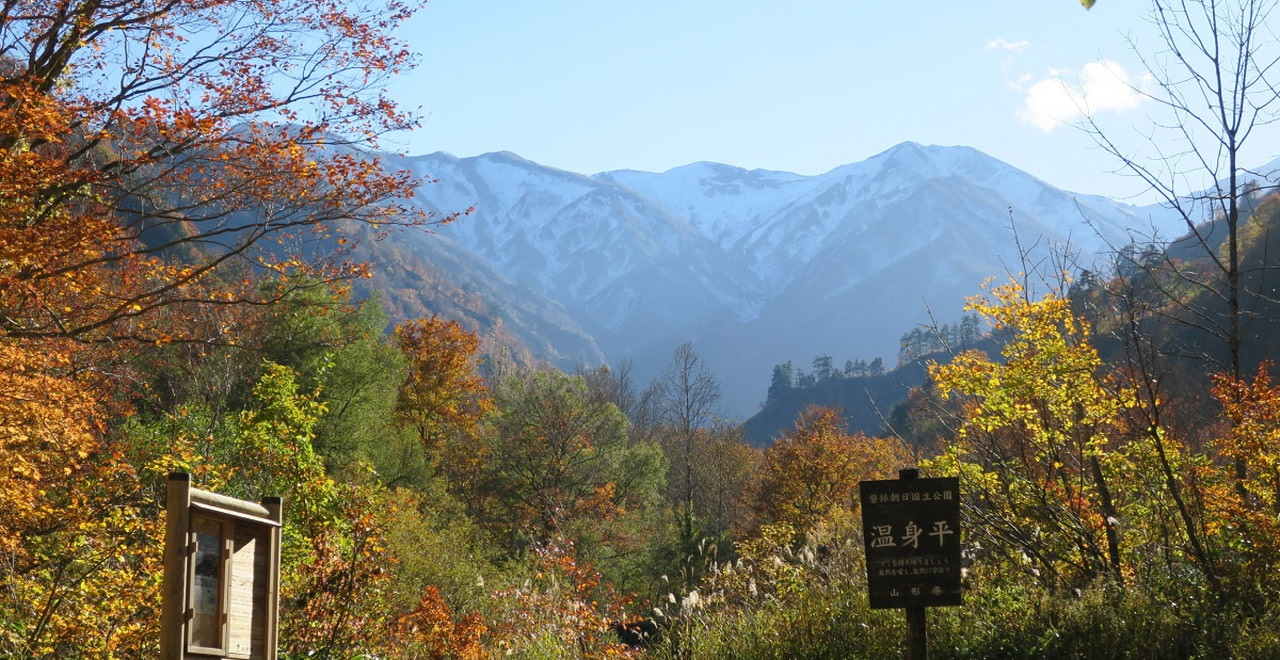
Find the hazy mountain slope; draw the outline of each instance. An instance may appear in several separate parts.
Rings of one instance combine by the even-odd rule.
[[[593,341],[607,360],[630,356],[640,379],[659,373],[676,344],[690,340],[721,376],[728,413],[745,417],[763,400],[772,364],[824,353],[852,358],[895,357],[897,336],[934,316],[941,322],[958,318],[964,297],[976,293],[983,279],[1023,269],[1022,254],[1038,267],[1048,267],[1053,252],[1068,249],[1091,255],[1129,242],[1128,227],[1148,227],[1148,212],[1100,198],[1067,193],[970,148],[905,145],[814,177],[700,162],[661,173],[615,171],[588,177],[539,165],[505,152],[461,159],[439,153],[393,161],[438,181],[419,190],[417,204],[441,213],[475,206],[473,215],[439,232],[449,242],[454,272],[465,262],[478,262],[515,297],[496,306],[547,305],[557,320],[543,319],[541,329],[525,333],[557,360],[592,353],[585,345]],[[559,340],[551,327],[568,331]]]
[[[543,360],[567,369],[580,364],[602,363],[606,358],[591,336],[557,302],[508,280],[446,235],[447,227],[434,234],[402,232],[380,241],[363,240],[354,255],[376,265],[371,280],[359,284],[367,291],[378,290],[388,311],[396,321],[436,314],[459,321],[467,328],[494,342],[507,344],[521,361]]]
[[[881,434],[892,408],[905,399],[910,388],[924,385],[926,378],[926,371],[923,361],[914,361],[883,375],[826,381],[807,388],[791,390],[767,402],[758,413],[745,420],[743,430],[745,440],[753,446],[764,447],[769,445],[778,437],[793,428],[800,413],[813,404],[840,410],[849,432],[862,432],[872,436]]]
[[[659,206],[681,217],[700,233],[727,249],[737,247],[744,237],[792,200],[804,194],[820,183],[819,179],[790,173],[761,170],[747,170],[723,164],[702,162],[679,167],[660,174],[626,170],[598,174],[594,178],[626,187]]]

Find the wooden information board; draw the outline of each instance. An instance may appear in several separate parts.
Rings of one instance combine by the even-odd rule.
[[[270,533],[267,529],[237,526],[233,545],[228,608],[228,651],[233,657],[242,655],[251,658],[263,658],[268,621],[270,570]]]
[[[860,492],[870,603],[874,609],[962,605],[959,489],[958,478],[931,478],[927,479],[904,479],[860,482]]]
[[[162,615],[161,660],[276,660],[281,512],[281,498],[266,498],[260,504],[231,498],[191,487],[189,474],[172,474],[169,478],[166,530],[164,592]]]

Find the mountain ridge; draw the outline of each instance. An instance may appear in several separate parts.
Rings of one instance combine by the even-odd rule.
[[[475,207],[471,216],[428,237],[406,237],[407,241],[447,240],[458,261],[527,291],[526,307],[540,298],[559,308],[588,341],[552,351],[555,363],[571,368],[577,362],[632,360],[638,379],[658,375],[675,346],[691,341],[721,378],[727,414],[744,418],[763,399],[772,365],[822,352],[866,359],[895,356],[897,336],[933,318],[958,319],[964,297],[977,293],[981,281],[1028,263],[1051,263],[1054,249],[1076,250],[1087,260],[1130,242],[1134,227],[1168,224],[1157,210],[1064,191],[970,147],[945,147],[909,142],[813,176],[705,162],[691,163],[659,173],[617,169],[588,176],[544,166],[507,151],[460,159],[442,152],[390,160],[436,182],[420,188],[414,201],[435,212]]]

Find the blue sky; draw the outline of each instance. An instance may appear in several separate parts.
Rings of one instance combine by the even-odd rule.
[[[405,107],[420,109],[423,128],[389,138],[383,146],[412,154],[445,151],[461,157],[505,149],[546,165],[587,174],[625,168],[658,171],[700,160],[812,174],[863,159],[903,141],[972,146],[1066,189],[1125,197],[1143,192],[1140,182],[1110,173],[1117,164],[1080,131],[1060,123],[1075,107],[1063,90],[1086,95],[1096,119],[1117,135],[1128,136],[1149,127],[1150,102],[1143,103],[1123,81],[1142,86],[1144,74],[1128,40],[1151,52],[1158,44],[1143,1],[1103,0],[1087,12],[1074,0],[893,1],[833,0],[548,0],[536,3],[507,0],[431,0],[401,35],[420,56],[418,69],[398,78],[389,92]],[[1262,151],[1253,156],[1259,164],[1278,155]]]

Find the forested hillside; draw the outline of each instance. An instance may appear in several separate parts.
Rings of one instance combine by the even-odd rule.
[[[990,353],[996,350],[994,343],[984,337],[980,317],[967,313],[959,322],[928,328],[913,328],[901,335],[897,366],[886,372],[883,358],[846,360],[842,368],[836,368],[834,358],[825,354],[814,357],[810,373],[790,362],[774,366],[767,397],[759,412],[744,422],[744,436],[751,445],[766,446],[775,437],[787,429],[807,406],[816,405],[840,410],[843,419],[851,429],[874,435],[895,433],[891,414],[907,400],[912,390],[925,384],[927,363],[931,360],[944,360],[955,353],[981,347]]]
[[[915,465],[927,476],[959,476],[962,508],[965,605],[930,611],[932,649],[938,658],[1280,658],[1280,521],[1280,388],[1270,373],[1277,345],[1276,255],[1280,196],[1240,178],[1198,196],[1169,196],[1190,232],[1173,244],[1116,249],[1111,268],[1017,274],[976,291],[962,322],[930,332],[906,327],[898,370],[869,355],[838,364],[821,346],[809,369],[778,364],[770,394],[775,419],[767,448],[722,418],[720,378],[687,342],[645,368],[657,376],[641,381],[632,362],[562,371],[529,356],[539,343],[595,348],[553,309],[493,304],[477,291],[521,291],[478,270],[462,285],[440,281],[398,249],[397,282],[414,282],[415,296],[375,290],[382,279],[360,260],[373,243],[469,220],[465,208],[428,210],[411,203],[425,182],[369,157],[378,135],[413,123],[379,92],[381,78],[411,63],[390,31],[411,13],[408,7],[300,2],[16,2],[0,13],[0,655],[20,660],[157,658],[167,475],[186,472],[196,487],[246,499],[283,496],[279,654],[281,658],[897,658],[906,629],[901,612],[869,609],[857,483]],[[851,429],[836,408],[798,403],[852,383],[865,397],[888,385],[912,385],[881,428]],[[539,317],[519,333],[504,327],[522,313]]]

